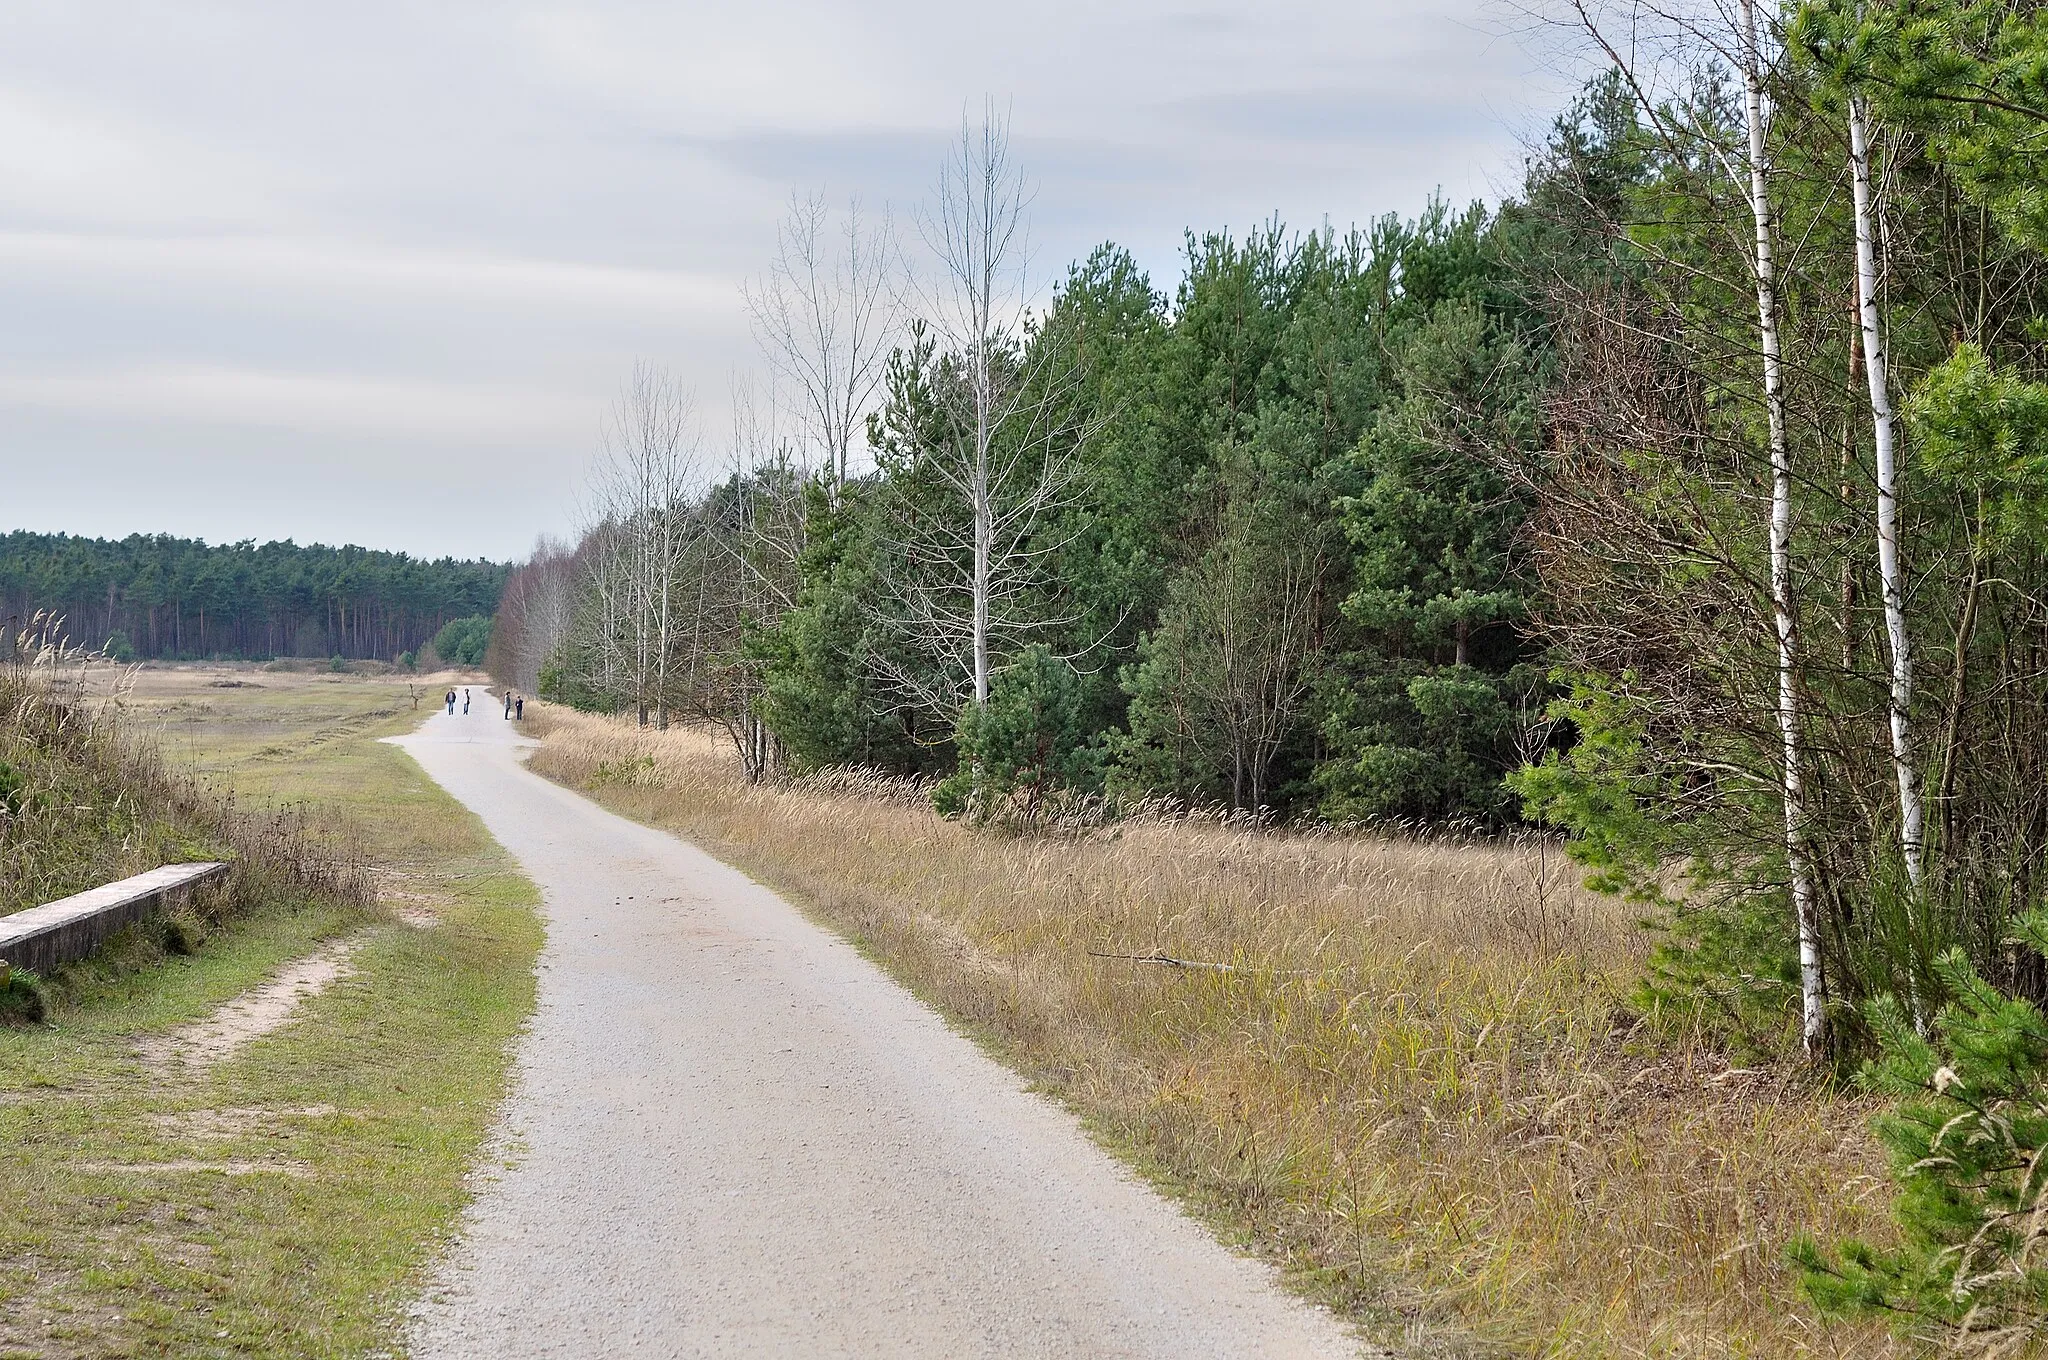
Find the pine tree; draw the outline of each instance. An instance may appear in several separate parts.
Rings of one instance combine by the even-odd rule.
[[[2048,1120],[2048,1019],[2033,1002],[2005,994],[1985,981],[1959,948],[1940,956],[1935,967],[1951,998],[1923,1038],[1904,1005],[1887,995],[1865,1008],[1882,1051],[1858,1076],[1867,1089],[1903,1098],[1900,1107],[1874,1122],[1900,1186],[1894,1209],[1902,1242],[1893,1249],[1850,1240],[1830,1250],[1809,1238],[1794,1245],[1793,1256],[1807,1294],[1825,1311],[1890,1313],[1910,1329],[1930,1332],[1984,1353],[2009,1354],[2048,1337]],[[2020,917],[2011,945],[2048,951],[2048,908]]]

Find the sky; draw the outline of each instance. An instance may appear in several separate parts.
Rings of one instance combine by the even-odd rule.
[[[1436,189],[1452,200],[1494,199],[1516,180],[1523,149],[1570,93],[1494,0],[1271,0],[1223,5],[1063,0],[1023,7],[926,0],[522,4],[515,0],[329,4],[10,0],[0,56],[0,529],[362,543],[427,556],[522,557],[538,534],[572,532],[604,411],[637,360],[666,366],[693,389],[706,448],[726,443],[733,380],[764,369],[741,303],[741,284],[765,268],[792,191],[857,197],[909,228],[964,114],[992,98],[1010,114],[1014,153],[1033,184],[1031,254],[1045,283],[1105,239],[1127,246],[1170,292],[1185,229],[1246,229],[1273,216],[1305,229],[1415,213]]]

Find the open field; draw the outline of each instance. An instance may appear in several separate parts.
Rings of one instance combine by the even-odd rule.
[[[235,920],[187,954],[168,953],[156,935],[133,931],[103,962],[76,967],[49,981],[50,1024],[0,1030],[0,1356],[339,1356],[383,1353],[392,1346],[409,1290],[468,1195],[465,1182],[505,1083],[509,1042],[530,1009],[539,932],[532,889],[470,816],[378,737],[409,728],[416,719],[403,679],[190,666],[138,671],[121,702],[137,734],[156,730],[167,757],[225,783],[246,804],[303,802],[311,831],[335,852],[363,855],[384,888],[375,911],[285,901]],[[283,1025],[217,1059],[185,1029],[294,962],[346,943],[337,977]]]
[[[1539,849],[1260,835],[1204,824],[1130,824],[1076,840],[1005,839],[941,821],[913,794],[860,784],[748,787],[718,740],[698,731],[655,732],[550,707],[532,727],[547,738],[532,766],[642,820],[672,828],[791,894],[1088,1120],[1101,1138],[1176,1191],[1227,1235],[1284,1264],[1298,1285],[1427,1352],[1528,1353],[1556,1356],[1894,1356],[1911,1350],[1870,1325],[1824,1327],[1794,1296],[1782,1249],[1795,1231],[1884,1235],[1888,1195],[1861,1103],[1800,1088],[1788,1074],[1736,1069],[1710,1047],[1633,1014],[1626,1003],[1648,944],[1626,908],[1576,889],[1569,868]],[[1216,967],[1185,968],[1112,956],[1161,954]]]

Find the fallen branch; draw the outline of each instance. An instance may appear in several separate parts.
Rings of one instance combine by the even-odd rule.
[[[1238,967],[1228,964],[1180,959],[1160,953],[1141,955],[1103,952],[1090,950],[1088,954],[1093,957],[1116,959],[1133,962],[1163,965],[1183,970],[1193,970],[1232,973],[1241,971]]]

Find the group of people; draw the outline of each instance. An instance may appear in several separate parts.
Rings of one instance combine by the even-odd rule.
[[[507,721],[523,721],[524,698],[509,689],[504,694],[504,716]],[[463,714],[470,712],[471,694],[469,687],[463,687],[459,694],[455,688],[449,689],[444,696],[447,713],[452,716],[459,697]]]

